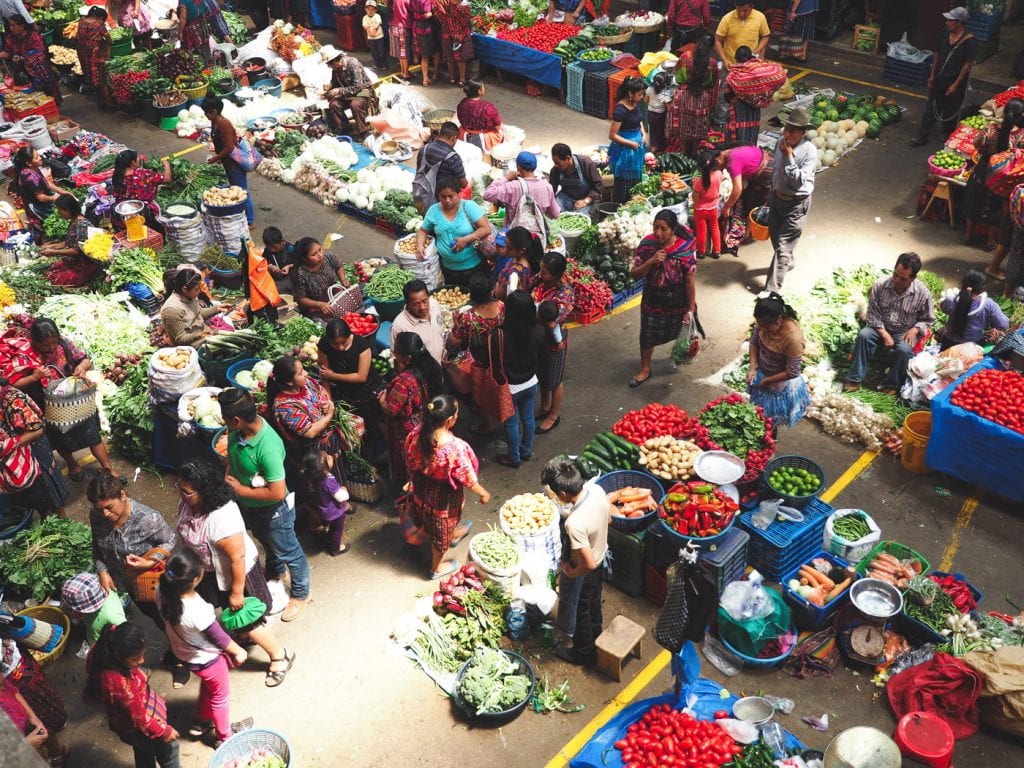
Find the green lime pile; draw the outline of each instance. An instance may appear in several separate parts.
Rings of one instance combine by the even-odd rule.
[[[935,166],[941,168],[951,170],[962,168],[965,164],[965,159],[958,153],[943,149],[937,152],[930,158],[930,162]]]
[[[579,55],[579,59],[583,61],[597,62],[607,61],[614,57],[615,52],[611,49],[600,47],[583,50]]]
[[[989,121],[984,117],[982,115],[978,114],[966,118],[960,121],[960,125],[965,125],[977,129],[983,129],[987,126]]]
[[[777,492],[790,496],[808,496],[813,494],[820,488],[821,482],[818,476],[806,469],[794,467],[781,467],[771,473],[768,479],[770,487]]]

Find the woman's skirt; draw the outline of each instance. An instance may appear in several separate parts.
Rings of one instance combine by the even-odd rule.
[[[811,404],[811,400],[805,377],[801,375],[769,386],[752,386],[748,390],[752,403],[762,407],[767,417],[771,418],[776,426],[783,425],[791,428],[802,419]]]
[[[46,430],[46,434],[55,450],[59,452],[73,452],[97,445],[102,441],[101,435],[99,415],[95,414],[86,421],[67,432],[62,433],[49,425]]]
[[[449,549],[454,531],[460,522],[464,501],[464,491],[463,487],[453,488],[448,481],[439,481],[416,472],[412,479],[412,515],[415,523],[428,533],[433,547],[443,553]]]
[[[40,474],[29,489],[14,496],[20,505],[27,506],[45,514],[56,512],[58,508],[66,506],[71,494],[69,485],[57,466],[53,454],[53,448],[45,435],[30,443],[33,456],[39,464]]]
[[[182,47],[200,56],[206,66],[210,66],[212,62],[212,53],[209,42],[212,34],[212,29],[209,18],[205,16],[187,22],[183,31],[181,41]]]
[[[642,293],[641,312],[640,344],[641,348],[650,348],[676,340],[680,333],[686,308],[686,289],[685,284],[656,287],[646,282]]]
[[[97,57],[94,50],[86,51],[78,50],[78,56],[82,70],[84,83],[91,88],[96,88],[106,84],[107,76],[107,60]]]
[[[407,26],[395,25],[391,25],[388,32],[389,48],[389,52],[392,57],[399,59],[409,59],[409,42],[408,38],[409,32]]]
[[[67,716],[62,697],[45,675],[41,667],[26,649],[21,648],[21,662],[9,675],[7,679],[11,682],[36,714],[50,733],[57,733],[64,729],[67,722]]]
[[[556,352],[546,351],[538,368],[537,375],[541,391],[552,392],[562,383],[567,357],[567,347]]]
[[[463,36],[455,37],[451,36],[442,26],[441,37],[441,50],[443,57],[446,61],[462,62],[469,61],[475,58],[475,53],[472,42],[471,32],[468,29]]]
[[[67,287],[82,287],[87,285],[93,280],[100,266],[95,262],[88,260],[84,256],[78,255],[63,258],[53,264],[47,271],[47,277],[53,285]]]
[[[742,102],[738,99],[734,99],[729,108],[729,118],[726,130],[726,141],[742,144],[756,145],[761,123],[761,109]]]
[[[779,55],[783,57],[795,57],[802,58],[806,57],[807,43],[815,35],[816,11],[796,16],[791,22],[785,9],[768,9],[766,13],[772,33],[776,35],[779,48]]]
[[[413,59],[418,60],[431,57],[439,52],[439,29],[429,20],[424,21],[414,21],[412,27],[412,39]]]
[[[266,605],[268,614],[272,607],[273,601],[262,565],[258,559],[246,575],[243,593],[245,597],[256,597]],[[220,590],[215,571],[207,571],[196,590],[198,594],[210,603],[223,609],[229,608],[230,590]],[[266,624],[266,613],[264,616],[232,633],[235,636],[243,634]]]

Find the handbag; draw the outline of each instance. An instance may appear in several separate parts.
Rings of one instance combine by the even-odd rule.
[[[255,171],[263,160],[263,156],[248,139],[242,138],[236,144],[230,154],[230,159],[239,165],[245,173]]]
[[[682,558],[672,567],[676,570],[668,586],[667,596],[653,633],[655,641],[675,655],[679,652],[686,640],[696,642],[702,639],[713,601],[713,585],[699,575],[696,563]]]
[[[136,600],[140,602],[156,602],[156,591],[161,574],[166,570],[166,559],[170,557],[171,553],[165,549],[155,546],[143,555],[144,560],[154,555],[162,555],[164,560],[158,562],[149,569],[134,577],[133,590]]]
[[[403,536],[408,544],[412,546],[419,546],[427,542],[429,535],[423,527],[417,525],[412,515],[412,491],[406,491],[396,500],[395,505],[399,515],[400,525]]]
[[[443,358],[443,367],[448,376],[454,390],[460,394],[465,395],[469,394],[471,390],[471,385],[473,361],[471,353],[467,350],[451,352],[446,346]]]
[[[0,492],[7,494],[14,494],[27,490],[34,483],[40,472],[39,464],[32,454],[29,446],[20,444],[17,438],[5,435],[0,442]]]
[[[484,382],[482,389],[477,395],[477,405],[481,411],[494,415],[502,424],[515,414],[515,409],[508,383],[502,364],[503,358],[503,333],[499,328],[488,334],[489,366],[483,370]]]

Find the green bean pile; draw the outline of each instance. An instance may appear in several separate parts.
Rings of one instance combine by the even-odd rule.
[[[415,279],[415,275],[394,265],[389,265],[377,269],[366,285],[366,293],[372,299],[383,302],[403,299],[403,289],[406,283]]]
[[[856,514],[852,514],[842,517],[836,518],[833,523],[833,531],[847,541],[852,542],[858,541],[871,533],[871,529],[862,515]]]
[[[472,541],[473,551],[485,567],[503,570],[511,568],[519,563],[519,554],[511,538],[502,531],[498,530],[490,530],[475,537]]]

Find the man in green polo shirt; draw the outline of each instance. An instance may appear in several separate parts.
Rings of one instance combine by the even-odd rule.
[[[268,576],[273,579],[281,578],[287,568],[291,576],[291,600],[282,615],[282,620],[288,622],[297,618],[309,602],[310,574],[307,559],[295,533],[295,508],[287,502],[288,491],[285,478],[285,448],[281,437],[258,415],[254,401],[248,393],[238,388],[230,388],[221,392],[219,399],[223,419],[230,434],[228,444],[229,471],[226,480],[234,492],[249,525],[266,550]]]

